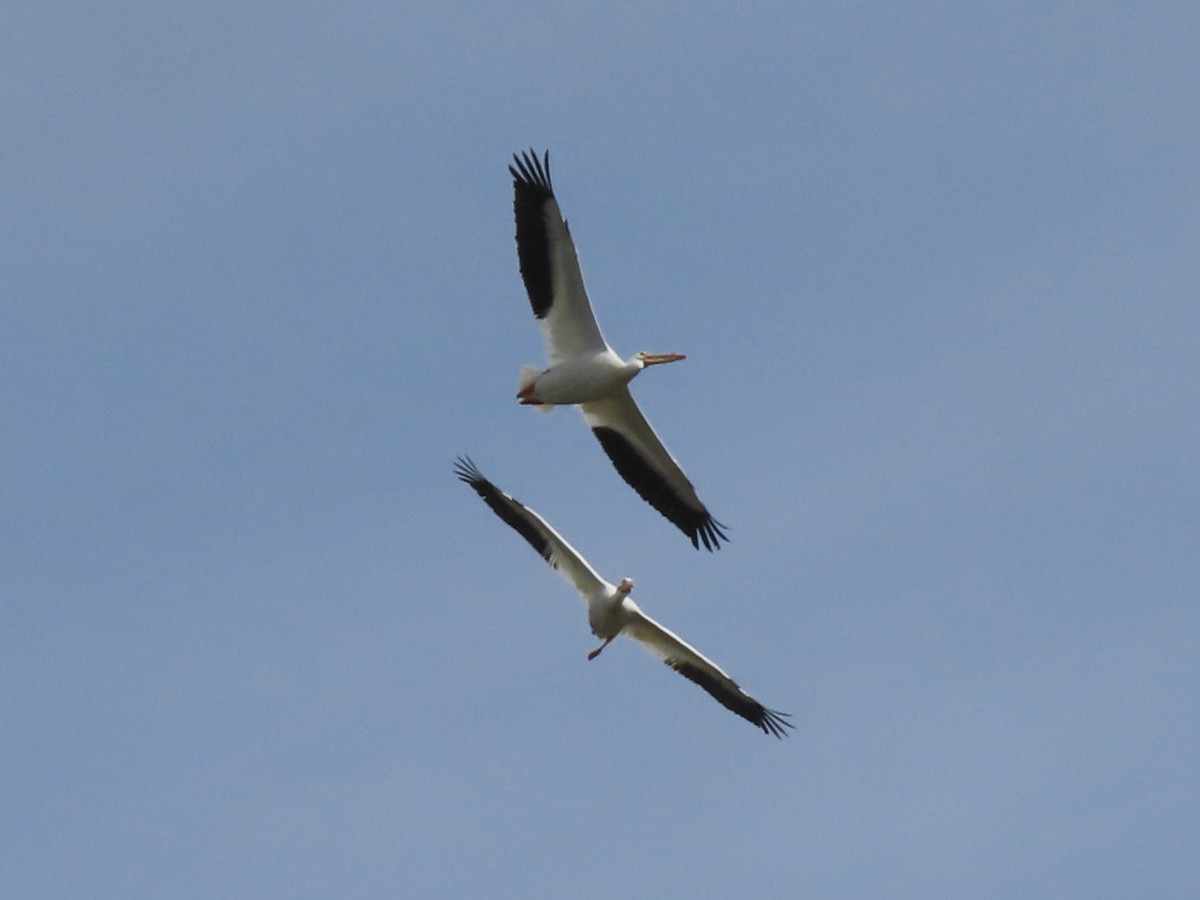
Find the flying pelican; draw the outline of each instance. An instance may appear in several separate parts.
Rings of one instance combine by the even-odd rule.
[[[586,421],[620,475],[639,495],[688,536],[697,550],[701,541],[710,552],[727,539],[722,525],[711,516],[677,461],[669,453],[636,405],[626,385],[646,367],[685,359],[680,353],[653,354],[641,352],[624,362],[605,341],[594,317],[583,282],[575,247],[554,195],[550,179],[548,150],[540,161],[531,149],[508,167],[514,179],[516,234],[520,271],[533,309],[546,341],[550,367],[544,371],[528,365],[521,370],[517,400],[547,412],[555,405],[579,405]]]
[[[620,633],[635,639],[674,670],[700,686],[725,707],[758,727],[765,733],[781,738],[792,725],[787,720],[787,714],[768,709],[741,689],[722,669],[672,632],[645,614],[629,596],[633,588],[633,580],[626,577],[616,586],[601,578],[585,559],[537,513],[501,491],[485,477],[468,457],[457,460],[455,470],[458,478],[473,488],[495,513],[518,533],[576,588],[586,602],[591,630],[603,643],[586,657],[592,661]]]

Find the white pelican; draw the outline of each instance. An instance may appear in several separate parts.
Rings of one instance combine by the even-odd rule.
[[[488,481],[470,459],[464,457],[457,461],[455,469],[458,478],[472,487],[494,512],[516,531],[577,589],[586,602],[591,631],[604,642],[586,657],[593,660],[619,633],[634,638],[673,669],[700,686],[724,706],[769,734],[781,739],[792,726],[786,719],[788,714],[768,709],[741,689],[722,669],[672,632],[645,614],[630,597],[634,582],[627,577],[616,586],[601,578],[584,558],[539,515]]]
[[[605,341],[594,317],[583,282],[575,247],[551,187],[548,150],[540,161],[531,149],[508,167],[514,181],[516,232],[520,270],[534,312],[546,340],[550,367],[544,371],[527,365],[521,371],[517,400],[547,412],[555,405],[580,405],[583,416],[620,475],[648,502],[689,537],[695,548],[717,549],[726,536],[722,525],[711,516],[677,461],[668,452],[636,405],[626,385],[646,367],[685,359],[682,353],[653,354],[641,352],[624,362]]]

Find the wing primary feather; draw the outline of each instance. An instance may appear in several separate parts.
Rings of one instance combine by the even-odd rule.
[[[688,536],[695,548],[699,549],[701,542],[708,551],[720,549],[720,541],[729,541],[722,524],[715,520],[703,505],[697,509],[680,498],[656,469],[647,463],[627,438],[618,430],[604,426],[594,426],[593,432],[620,475],[641,497]]]
[[[648,651],[662,660],[667,665],[703,689],[726,708],[755,725],[767,734],[780,738],[786,736],[785,729],[794,727],[787,720],[788,714],[768,709],[748,694],[722,669],[677,635],[640,611],[625,628],[625,633],[641,643]]]
[[[585,559],[535,511],[501,490],[485,478],[468,457],[459,457],[454,470],[459,478],[473,488],[499,518],[515,530],[567,581],[573,586],[586,601],[600,591],[610,592],[616,588],[603,580]]]
[[[766,708],[743,691],[730,679],[726,681],[714,676],[706,669],[681,659],[668,658],[663,661],[674,670],[702,688],[725,707],[758,727],[765,733],[780,739],[787,735],[784,729],[795,727],[787,720],[788,714]]]
[[[513,155],[515,164],[508,167],[514,181],[514,209],[519,267],[535,317],[542,320],[548,315],[553,301],[554,288],[550,241],[545,214],[545,204],[555,198],[550,180],[548,150],[541,161],[531,149],[521,155]]]
[[[501,491],[487,479],[468,457],[460,457],[455,463],[455,471],[458,478],[470,486],[502,520],[516,531],[554,568],[559,568],[553,557],[553,549],[550,542],[525,513],[527,508],[514,498]]]

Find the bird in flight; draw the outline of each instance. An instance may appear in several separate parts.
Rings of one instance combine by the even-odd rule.
[[[674,670],[701,687],[725,707],[767,733],[781,739],[792,726],[786,714],[767,708],[740,688],[737,683],[716,664],[675,634],[644,613],[632,599],[633,581],[627,577],[615,585],[602,578],[581,555],[538,514],[498,488],[484,476],[468,457],[457,460],[455,470],[458,478],[471,487],[498,516],[519,534],[578,591],[586,603],[589,624],[594,635],[602,640],[601,645],[587,655],[589,660],[596,658],[614,638],[623,634],[636,640]]]
[[[631,395],[627,384],[647,367],[685,359],[682,353],[640,353],[625,361],[606,342],[596,321],[583,282],[575,246],[551,185],[548,150],[540,160],[532,150],[513,157],[514,206],[519,267],[531,305],[547,344],[549,367],[545,369],[527,365],[521,370],[517,400],[547,412],[555,405],[579,405],[585,420],[620,475],[646,501],[689,537],[694,547],[715,550],[729,538],[699,498],[690,480],[647,422]]]

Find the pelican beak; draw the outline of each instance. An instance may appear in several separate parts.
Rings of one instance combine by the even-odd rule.
[[[672,362],[686,359],[686,355],[677,353],[657,354],[644,353],[642,356],[643,365],[647,366]]]

